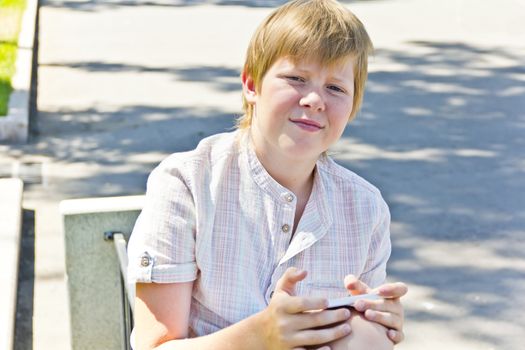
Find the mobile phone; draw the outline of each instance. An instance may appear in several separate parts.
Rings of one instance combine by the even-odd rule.
[[[371,293],[369,294],[365,294],[355,295],[334,299],[330,299],[328,305],[327,309],[335,309],[343,307],[349,307],[353,306],[356,301],[359,300],[363,299],[370,300],[376,300],[381,299],[383,298],[379,295],[375,293]]]

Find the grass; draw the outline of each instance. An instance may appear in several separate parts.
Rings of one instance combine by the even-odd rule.
[[[0,117],[7,115],[9,96],[12,91],[11,79],[15,72],[15,68],[17,49],[18,36],[23,13],[26,4],[26,0],[0,0]]]

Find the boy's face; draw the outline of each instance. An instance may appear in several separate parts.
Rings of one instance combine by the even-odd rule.
[[[278,155],[297,160],[315,160],[341,137],[352,110],[354,86],[353,59],[349,58],[332,67],[325,67],[314,61],[293,60],[286,58],[280,58],[269,69],[263,79],[261,86],[257,91],[250,76],[243,76],[243,92],[248,102],[254,105],[254,115],[252,120],[251,131],[256,151],[265,158],[283,159]]]

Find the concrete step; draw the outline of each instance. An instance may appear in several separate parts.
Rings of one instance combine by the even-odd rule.
[[[0,255],[6,264],[0,276],[0,286],[2,286],[3,294],[0,300],[0,350],[12,350],[14,343],[14,332],[16,311],[17,289],[20,243],[22,224],[22,209],[23,183],[20,179],[14,178],[0,179]]]

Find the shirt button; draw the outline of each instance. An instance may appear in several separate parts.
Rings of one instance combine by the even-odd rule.
[[[288,233],[290,230],[290,226],[287,224],[283,224],[281,228],[284,233]]]
[[[290,203],[291,202],[295,199],[294,198],[292,194],[289,193],[285,195],[285,200]]]
[[[150,265],[151,264],[151,260],[150,256],[146,254],[141,257],[141,263],[140,261],[141,266],[146,267]]]

